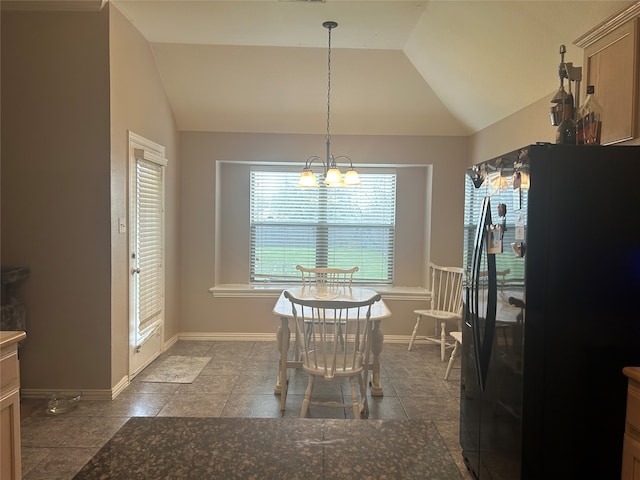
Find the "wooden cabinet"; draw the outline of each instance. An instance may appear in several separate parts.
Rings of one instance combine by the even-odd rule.
[[[19,391],[20,385],[18,351],[18,342],[27,337],[24,331],[1,331],[0,336],[0,480],[13,480],[21,478],[20,418],[20,398]]]
[[[622,480],[640,480],[640,367],[624,367],[623,372],[628,378],[627,408],[625,429],[623,445],[622,466]]]
[[[640,2],[636,2],[617,15],[610,18],[581,37],[574,42],[578,46],[584,48],[584,59],[581,98],[585,99],[586,85],[594,85],[595,91],[594,98],[603,107],[601,144],[617,143],[637,138],[640,133]]]

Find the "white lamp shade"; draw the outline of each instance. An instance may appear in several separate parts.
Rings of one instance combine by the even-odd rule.
[[[344,183],[347,185],[351,186],[356,185],[360,185],[361,182],[358,175],[357,171],[352,168],[345,173]]]
[[[325,178],[324,183],[330,186],[339,186],[344,184],[340,170],[337,168],[330,168],[327,172]]]
[[[310,170],[306,170],[306,169],[301,172],[298,184],[301,187],[319,187],[315,174]]]

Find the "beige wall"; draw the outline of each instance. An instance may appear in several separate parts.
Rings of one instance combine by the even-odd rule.
[[[274,333],[275,320],[271,314],[273,299],[242,299],[214,298],[207,290],[215,284],[216,258],[216,241],[229,245],[235,242],[248,253],[246,234],[236,235],[216,230],[216,225],[224,225],[223,221],[216,217],[216,202],[223,202],[219,212],[230,224],[243,216],[242,211],[246,210],[247,182],[244,175],[229,175],[222,186],[215,188],[222,180],[216,178],[216,161],[237,162],[301,162],[324,147],[324,135],[232,134],[197,132],[182,132],[181,137],[181,260],[181,298],[180,331],[186,333],[222,332],[233,333]],[[333,154],[348,154],[354,162],[374,165],[415,164],[432,166],[432,199],[425,198],[424,192],[399,192],[397,214],[409,251],[398,249],[398,273],[408,287],[421,285],[424,256],[430,254],[432,260],[449,265],[461,265],[464,171],[467,161],[467,139],[458,137],[363,136],[333,136],[332,146]],[[412,243],[410,237],[417,227],[405,218],[419,210],[424,212],[428,201],[432,202],[430,252],[415,251],[423,245]],[[224,250],[216,261],[224,266],[218,268],[220,281],[247,282],[246,259],[239,270],[231,274],[234,262]],[[384,330],[390,334],[407,335],[414,316],[399,306],[394,312],[394,323]],[[233,196],[221,195],[230,188],[243,188],[234,202]],[[242,232],[243,226],[232,226]],[[228,178],[238,183],[229,185]],[[411,188],[411,183],[407,182],[404,188]],[[425,228],[422,223],[416,230]],[[424,185],[424,178],[417,183]]]
[[[555,92],[550,92],[548,95],[521,110],[475,134],[470,137],[470,145],[469,166],[536,142],[548,142],[555,143],[556,127],[552,126],[549,119],[550,100]]]
[[[30,392],[73,389],[109,392],[128,372],[128,258],[127,235],[117,233],[117,217],[127,217],[127,129],[131,130],[165,146],[169,164],[166,170],[166,207],[167,337],[178,334],[179,307],[178,134],[148,43],[112,5],[97,12],[2,12],[2,265],[28,266],[32,274],[20,290],[27,309],[27,339],[21,351],[22,389]]]
[[[546,142],[555,143],[556,127],[551,125],[549,117],[550,100],[555,92],[550,93],[536,102],[473,135],[469,138],[470,142],[470,152],[468,163],[472,165],[498,156],[536,142]],[[621,145],[640,145],[640,138],[621,143]]]
[[[176,124],[156,68],[150,45],[113,5],[109,3],[110,12],[111,146],[111,304],[112,362],[111,383],[112,387],[128,373],[128,337],[129,333],[128,302],[129,275],[128,262],[128,234],[118,232],[117,223],[118,217],[127,217],[128,129],[164,146],[168,164],[165,170],[165,219],[166,223],[165,252],[165,338],[171,338],[179,332],[179,259],[180,233],[178,213],[179,195],[179,171],[180,161],[178,153],[179,139]]]
[[[23,388],[65,388],[100,389],[110,387],[111,316],[110,293],[110,215],[108,12],[2,12],[2,191],[2,264],[30,267],[31,274],[20,290],[27,309],[27,338],[21,351],[21,381]]]

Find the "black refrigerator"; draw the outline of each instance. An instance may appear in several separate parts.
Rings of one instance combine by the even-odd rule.
[[[547,479],[586,479],[611,480],[620,478],[626,402],[626,378],[622,373],[623,366],[640,364],[640,146],[610,146],[533,144],[469,168],[466,174],[463,329],[461,364],[460,437],[464,461],[475,477],[482,480]]]

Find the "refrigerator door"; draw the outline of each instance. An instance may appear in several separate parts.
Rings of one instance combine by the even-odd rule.
[[[511,185],[496,189],[485,183],[481,185],[470,176],[467,182],[465,216],[466,222],[465,265],[467,274],[465,288],[462,357],[460,439],[466,464],[478,479],[519,479],[520,457],[520,431],[522,351],[523,347],[524,258],[520,256],[526,249],[525,235],[526,223],[526,194]],[[514,166],[503,161],[503,173],[513,176]],[[474,232],[471,236],[472,216]]]
[[[490,197],[483,198],[479,217],[477,221],[476,230],[470,262],[467,266],[467,283],[465,291],[463,333],[463,356],[461,392],[461,441],[465,460],[469,469],[479,478],[490,478],[483,464],[484,455],[482,451],[485,447],[483,439],[483,399],[488,375],[495,328],[496,286],[495,277],[495,256],[487,254],[492,222]]]
[[[485,324],[479,351],[480,378],[482,389],[482,405],[480,415],[480,479],[505,480],[519,479],[521,474],[522,416],[522,379],[524,333],[524,294],[523,259],[512,250],[511,243],[515,243],[516,224],[526,217],[526,211],[516,210],[514,198],[522,193],[518,191],[510,190],[491,198],[490,208],[494,213],[499,209],[508,213],[497,217],[497,224],[489,224],[485,227],[490,230],[486,236],[487,251],[480,259],[480,278],[477,283],[479,295],[483,300],[478,314],[479,324]],[[491,252],[491,231],[498,230],[503,245]]]
[[[613,479],[620,478],[627,392],[622,368],[627,365],[640,365],[640,316],[638,312],[638,293],[640,289],[640,238],[638,226],[640,146],[551,145],[530,147],[531,187],[529,193],[526,268],[526,295],[522,422],[522,480],[536,480],[542,478],[574,478]]]

